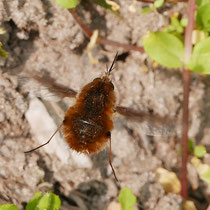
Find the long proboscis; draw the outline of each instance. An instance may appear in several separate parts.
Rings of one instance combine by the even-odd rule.
[[[25,153],[29,153],[34,151],[48,144],[49,142],[50,144],[50,142],[57,132],[62,128],[63,124],[63,122],[56,130],[46,143],[43,144],[31,150],[23,152]]]

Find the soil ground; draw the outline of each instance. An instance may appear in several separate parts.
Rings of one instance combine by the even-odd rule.
[[[180,70],[172,70],[153,65],[146,55],[121,49],[116,47],[96,45],[93,51],[94,57],[99,60],[99,64],[91,64],[88,58],[86,49],[88,40],[69,12],[49,0],[0,0],[0,26],[7,31],[0,39],[9,55],[8,60],[0,60],[0,190],[0,203],[15,203],[21,210],[37,191],[52,191],[59,195],[62,201],[62,209],[83,209],[100,210],[110,208],[110,203],[117,200],[120,189],[124,186],[129,186],[138,198],[136,209],[178,210],[182,208],[182,199],[180,195],[171,193],[166,193],[161,185],[157,182],[154,171],[160,166],[173,171],[179,175],[180,165],[180,121],[182,114],[182,79]],[[154,125],[150,122],[136,122],[116,114],[114,118],[115,127],[112,133],[112,143],[113,165],[120,182],[116,182],[108,163],[108,148],[99,153],[92,156],[82,155],[70,150],[62,138],[62,134],[56,136],[50,144],[41,149],[29,154],[23,153],[46,141],[62,121],[66,110],[75,101],[68,98],[60,101],[44,88],[31,81],[28,73],[36,71],[42,74],[46,74],[55,79],[59,83],[78,91],[86,84],[95,78],[103,75],[108,64],[109,66],[118,50],[119,54],[117,65],[112,74],[118,105],[125,106],[151,114],[154,118],[158,115],[172,119],[175,126],[164,132],[165,124]],[[186,4],[169,5],[165,7],[165,11],[160,14],[155,12],[145,15],[141,14],[142,3],[136,1],[136,12],[131,12],[129,8],[133,2],[129,1],[120,1],[120,17],[105,9],[90,3],[82,3],[77,7],[76,11],[83,21],[93,30],[98,29],[101,36],[124,43],[142,46],[141,37],[149,30],[154,31],[159,29],[168,22],[171,14],[176,11],[186,15]],[[209,79],[193,75],[191,86],[190,101],[190,127],[189,136],[198,144],[202,144],[209,148],[209,100],[210,96],[209,87]],[[189,163],[190,198],[194,200],[199,210],[206,209],[210,200],[210,191],[205,183],[199,180],[194,168]],[[204,162],[210,165],[210,157],[206,156]]]

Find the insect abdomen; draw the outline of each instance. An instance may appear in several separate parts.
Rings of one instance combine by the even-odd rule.
[[[94,122],[93,120],[81,118],[81,116],[76,116],[73,114],[70,116],[64,121],[64,125],[63,132],[67,142],[72,149],[82,153],[92,153],[97,152],[104,148],[106,146],[107,138],[108,133],[113,129],[113,124],[112,120],[108,119],[107,120],[103,122],[102,120],[98,119],[94,119]]]

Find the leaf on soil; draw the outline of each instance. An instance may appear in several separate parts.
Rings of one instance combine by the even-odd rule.
[[[200,177],[200,179],[206,182],[207,182],[207,183],[210,188],[210,166],[207,164],[203,164],[201,161],[201,160],[194,156],[191,160],[191,162],[196,169]]]
[[[134,1],[133,1],[128,8],[128,11],[132,13],[136,13],[136,3],[138,2]]]
[[[106,3],[111,6],[112,10],[115,11],[119,10],[120,8],[119,4],[118,4],[115,2],[111,0],[106,0]]]
[[[133,193],[130,188],[126,187],[125,187],[123,188],[122,188],[120,192],[119,197],[118,199],[122,207],[122,210],[134,210],[133,206],[134,206],[137,200],[136,196]]]
[[[187,210],[197,210],[197,208],[195,206],[194,202],[189,200],[186,200],[184,203],[184,207],[183,205],[184,208],[182,209]]]
[[[12,204],[2,204],[4,205],[0,205],[0,210],[18,210],[18,207],[16,205]]]
[[[154,5],[155,8],[159,8],[160,7],[164,4],[164,0],[155,0]]]
[[[0,41],[0,57],[3,57],[1,58],[6,59],[8,57],[8,53],[2,48],[2,43]]]
[[[181,185],[180,181],[177,176],[174,172],[171,172],[163,168],[158,168],[156,171],[156,176],[158,180],[158,182],[162,185],[164,189],[167,193],[171,192],[172,193],[178,193],[176,194],[180,193],[181,189]]]
[[[76,7],[78,3],[78,0],[55,0],[55,1],[60,7],[68,9],[71,9]]]
[[[204,156],[206,153],[206,148],[202,145],[197,145],[196,147],[195,145],[194,151],[194,155],[198,157],[199,158],[205,157]]]
[[[90,0],[93,2],[101,6],[102,7],[111,11],[116,15],[120,15],[119,14],[115,9],[114,11],[112,5],[109,4],[105,1],[107,0]],[[115,4],[114,3],[117,4],[117,3],[114,2],[114,1],[112,1],[113,3],[111,4]]]
[[[96,44],[98,38],[98,34],[99,34],[98,30],[94,30],[93,34],[90,39],[90,41],[87,46],[87,52],[89,60],[91,64],[98,64],[99,61],[93,57],[92,52],[93,49]]]
[[[154,10],[154,8],[152,7],[143,7],[141,11],[142,14],[149,14],[150,12]]]
[[[42,195],[42,193],[40,192],[36,192],[33,199],[27,204],[26,209],[27,210],[44,210],[42,209],[49,210],[59,210],[61,203],[60,198],[56,195],[52,193],[47,193]]]

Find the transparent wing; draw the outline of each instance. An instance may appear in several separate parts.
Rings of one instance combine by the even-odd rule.
[[[33,73],[31,76],[32,76],[32,78],[42,85],[46,87],[51,92],[62,98],[67,97],[76,97],[77,93],[77,92],[72,89],[69,88],[63,85],[56,83],[56,81],[52,78],[48,76],[42,76]]]
[[[175,126],[177,122],[174,122],[174,120],[156,115],[154,115],[139,111],[129,108],[121,106],[116,106],[115,109],[119,114],[123,116],[128,120],[132,122],[135,122],[144,134],[146,134],[152,136],[172,136],[177,135],[179,129]],[[28,80],[32,79],[32,80],[36,81],[36,83],[40,84],[41,91],[45,90],[50,92],[46,93],[48,94],[44,93],[45,94],[44,98],[47,99],[46,96],[47,94],[52,96],[54,95],[60,97],[58,98],[71,97],[76,97],[77,93],[76,91],[63,85],[57,83],[54,79],[49,76],[44,76],[37,72],[38,73],[29,73],[25,79]]]
[[[28,72],[18,78],[20,79],[19,80],[26,91],[29,90],[32,95],[38,96],[50,101],[53,97],[57,97],[60,99],[66,97],[76,97],[77,93],[76,91],[63,85],[56,82],[55,79],[52,78],[48,75],[42,75],[41,73],[37,72]]]
[[[138,122],[138,126],[143,133],[150,136],[174,136],[179,134],[180,132],[180,130],[178,126],[181,123],[178,123],[172,119],[166,117],[162,117],[156,114],[154,115],[139,111],[129,108],[120,106],[116,106],[116,111],[120,114],[124,116],[130,121],[134,121],[136,125]]]

